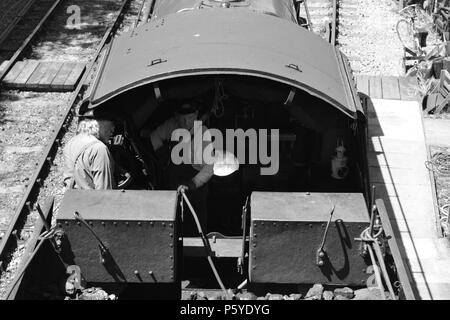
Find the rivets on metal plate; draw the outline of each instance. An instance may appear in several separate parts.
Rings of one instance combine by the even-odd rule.
[[[134,273],[138,279],[138,280],[142,282],[143,281],[140,274],[138,270],[135,270]]]
[[[76,222],[79,227],[81,225],[81,223],[77,221],[78,222]]]
[[[256,238],[257,236],[257,234],[253,234],[253,237]]]
[[[117,222],[115,220],[113,223],[114,226],[117,226]]]
[[[169,256],[170,259],[173,260],[173,256]]]
[[[138,222],[138,226],[142,226],[142,223],[140,222]]]
[[[105,226],[105,222],[103,221],[101,222],[102,226]]]
[[[152,222],[150,222],[150,226],[154,226],[154,223]]]
[[[277,226],[277,225],[274,221],[273,226]]]
[[[171,232],[169,235],[172,239],[173,235]]]
[[[163,222],[162,225],[164,227],[167,225]]]
[[[172,222],[171,224],[170,222],[169,227],[172,228],[173,226]]]
[[[68,226],[69,225],[68,221],[65,221],[65,225]]]
[[[129,221],[125,222],[126,226],[129,226],[129,222],[127,222]]]
[[[314,226],[311,224],[309,224],[309,227],[312,228]]]
[[[174,247],[173,246],[172,242],[171,244],[169,244],[170,247]]]

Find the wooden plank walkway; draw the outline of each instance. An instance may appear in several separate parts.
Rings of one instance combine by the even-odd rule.
[[[85,69],[85,64],[69,62],[65,63],[61,62],[55,62],[31,60],[24,61],[18,61],[8,73],[4,79],[2,85],[7,88],[12,89],[20,89],[32,91],[70,91],[74,90]]]
[[[416,101],[400,101],[376,99],[372,99],[369,109],[369,170],[370,178],[377,188],[377,197],[384,200],[400,248],[405,253],[404,260],[409,267],[415,283],[412,284],[422,299],[450,299],[450,242],[445,238],[439,238],[436,226],[436,214],[434,208],[431,183],[429,173],[424,164],[427,159],[427,152],[420,104]]]
[[[377,76],[357,75],[356,79],[358,91],[367,95],[374,99],[381,99],[413,101],[418,99],[416,94],[417,82],[415,77],[400,77],[382,76],[384,77]]]

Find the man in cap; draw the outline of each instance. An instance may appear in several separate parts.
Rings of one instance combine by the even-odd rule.
[[[200,105],[194,101],[190,101],[185,103],[181,103],[175,111],[174,116],[152,131],[144,129],[141,132],[141,136],[145,138],[149,138],[155,151],[161,148],[164,144],[171,143],[172,139],[172,133],[178,129],[184,129],[190,132],[189,139],[175,142],[177,144],[185,144],[185,148],[178,148],[186,151],[190,154],[182,156],[185,159],[189,159],[189,163],[183,162],[179,164],[175,164],[173,158],[169,164],[167,175],[167,187],[170,189],[175,189],[186,192],[199,218],[202,228],[206,229],[207,183],[213,175],[213,164],[203,160],[203,152],[212,142],[210,133],[205,126],[194,126],[194,122],[198,121]],[[190,214],[185,213],[184,235],[195,235],[197,232],[194,224],[194,220],[190,218]],[[195,143],[194,135],[201,135],[203,141],[199,144]],[[213,149],[210,145],[211,154],[211,158],[213,155]]]
[[[64,161],[64,183],[67,188],[92,189],[112,189],[116,188],[116,184],[113,173],[114,171],[114,163],[110,153],[106,145],[114,130],[114,123],[112,118],[106,114],[95,114],[91,111],[82,116],[78,125],[76,136],[70,139],[63,151]]]

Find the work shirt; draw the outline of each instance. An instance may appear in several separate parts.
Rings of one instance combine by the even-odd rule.
[[[188,157],[193,168],[199,172],[192,178],[192,181],[195,185],[198,188],[207,183],[213,174],[213,164],[206,163],[203,158],[203,152],[212,141],[210,132],[208,130],[205,126],[194,127],[190,131],[191,135],[189,140],[183,140],[178,143],[190,144],[182,150],[188,150],[189,152]],[[154,150],[158,150],[165,143],[171,141],[171,137],[174,130],[179,129],[179,125],[175,118],[171,118],[158,127],[152,133],[144,129],[141,133],[142,137],[150,138]],[[202,134],[202,144],[195,144],[193,137],[196,134]],[[211,145],[209,150],[213,151]],[[193,132],[195,128],[197,131]]]
[[[106,145],[95,137],[91,135],[79,134],[69,140],[63,152],[64,160],[64,182],[74,179],[76,188],[85,189],[112,189],[116,187],[113,175],[114,162]]]

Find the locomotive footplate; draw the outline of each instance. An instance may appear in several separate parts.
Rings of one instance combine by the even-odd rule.
[[[176,204],[177,198],[176,191],[164,191],[70,190],[65,193],[59,212],[57,222],[64,230],[66,237],[62,243],[62,257],[65,263],[79,266],[85,280],[89,282],[106,283],[153,284],[157,283],[159,287],[164,284],[176,285],[177,277],[177,247]]]
[[[360,193],[294,193],[272,192],[253,192],[251,198],[251,216],[249,254],[249,271],[250,281],[254,283],[303,284],[312,284],[316,283],[358,286],[364,285],[368,276],[366,272],[367,265],[361,255],[360,243],[354,239],[359,237],[362,231],[369,226],[369,217],[364,196]]]

